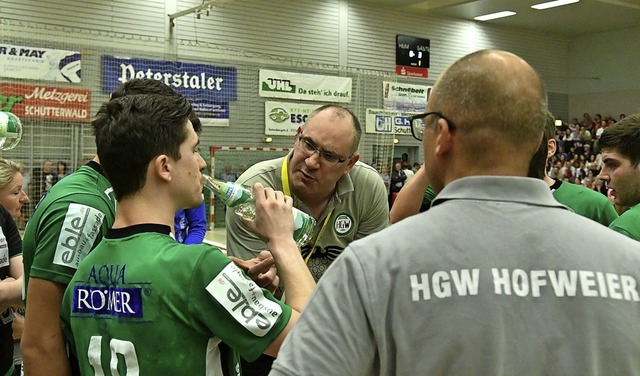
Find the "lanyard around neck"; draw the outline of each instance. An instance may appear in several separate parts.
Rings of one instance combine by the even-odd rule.
[[[288,163],[289,155],[284,158],[283,164],[281,170],[281,179],[283,187],[283,193],[288,196],[292,197],[290,190],[288,175]],[[320,230],[308,255],[305,260],[306,265],[313,254],[315,250],[319,240],[321,237],[332,214],[333,210],[332,208],[327,215]]]

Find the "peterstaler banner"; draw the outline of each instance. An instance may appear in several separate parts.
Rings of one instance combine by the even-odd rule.
[[[11,112],[23,119],[48,119],[78,121],[89,121],[91,118],[90,108],[91,104],[91,91],[82,89],[53,87],[38,85],[33,85],[0,83],[0,98],[7,98],[6,103],[0,102],[5,107],[0,107],[0,110]]]
[[[267,101],[265,104],[265,135],[295,135],[297,128],[303,125],[313,111],[323,104],[309,104],[303,103],[281,102]]]
[[[418,112],[404,112],[392,110],[366,108],[366,120],[365,133],[392,134],[411,135],[411,127],[409,118]]]
[[[387,109],[412,112],[424,112],[431,87],[429,86],[415,85],[384,81],[383,84],[383,107]]]
[[[227,67],[170,61],[163,61],[135,58],[116,57],[105,55],[102,58],[102,88],[104,92],[111,93],[122,84],[134,78],[146,78],[158,80],[169,86],[189,100],[204,126],[229,126],[229,102],[237,99],[237,71],[235,67]]]
[[[352,79],[345,77],[318,75],[287,72],[261,69],[259,75],[260,82],[259,87],[259,94],[261,97],[294,99],[301,100],[331,102],[342,102],[347,103],[351,102],[352,92]]]
[[[124,58],[104,55],[102,59],[102,88],[105,93],[111,93],[122,84],[134,78],[144,78],[155,79],[163,82],[190,100],[199,98],[203,98],[213,101],[229,101],[236,100],[237,96],[236,68],[170,61],[161,61],[137,58]]]
[[[80,52],[27,46],[22,46],[0,43],[0,77],[77,83],[81,82],[81,56]]]

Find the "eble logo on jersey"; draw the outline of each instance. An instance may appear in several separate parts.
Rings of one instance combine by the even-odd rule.
[[[53,261],[55,264],[70,267],[76,269],[81,261],[90,251],[99,233],[105,215],[100,211],[92,207],[75,203],[70,204],[64,219],[61,231],[57,243]]]
[[[245,278],[241,270],[234,263],[230,263],[207,285],[206,289],[217,302],[222,305],[233,318],[241,325],[255,335],[261,337],[267,334],[275,324],[278,318],[282,313],[282,309],[279,304],[266,298],[263,293],[261,288],[254,282]]]

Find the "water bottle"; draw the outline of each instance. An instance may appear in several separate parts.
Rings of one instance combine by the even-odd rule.
[[[22,124],[20,120],[17,116],[12,113],[2,111],[0,114],[0,150],[10,150],[14,148],[18,145],[21,140],[22,136]]]
[[[240,184],[215,179],[203,173],[202,177],[204,186],[209,189],[223,202],[238,215],[243,218],[250,220],[255,219],[255,199],[252,191]],[[309,215],[293,207],[294,227],[294,232],[293,237],[297,245],[301,246],[307,243],[311,237],[317,221]]]

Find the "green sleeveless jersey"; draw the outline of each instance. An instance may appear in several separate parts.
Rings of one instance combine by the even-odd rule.
[[[108,229],[112,226],[115,216],[115,199],[110,183],[103,174],[101,166],[94,162],[89,162],[70,175],[59,181],[40,201],[26,227],[23,240],[24,285],[26,294],[29,278],[34,277],[55,282],[64,285],[68,284],[80,262],[100,241]]]
[[[238,374],[237,354],[249,360],[256,359],[284,329],[290,318],[291,309],[254,283],[220,251],[206,244],[188,245],[177,243],[170,235],[170,227],[152,224],[143,224],[122,229],[110,230],[100,244],[84,259],[66,290],[62,305],[61,314],[63,330],[78,360],[83,375],[211,375]],[[232,349],[231,354],[221,355],[218,344],[222,341]]]
[[[560,181],[558,180],[550,187],[553,195],[556,200],[562,204],[568,207],[577,214],[593,220],[605,226],[607,226],[616,219],[618,215],[608,198],[602,194],[586,187]]]

